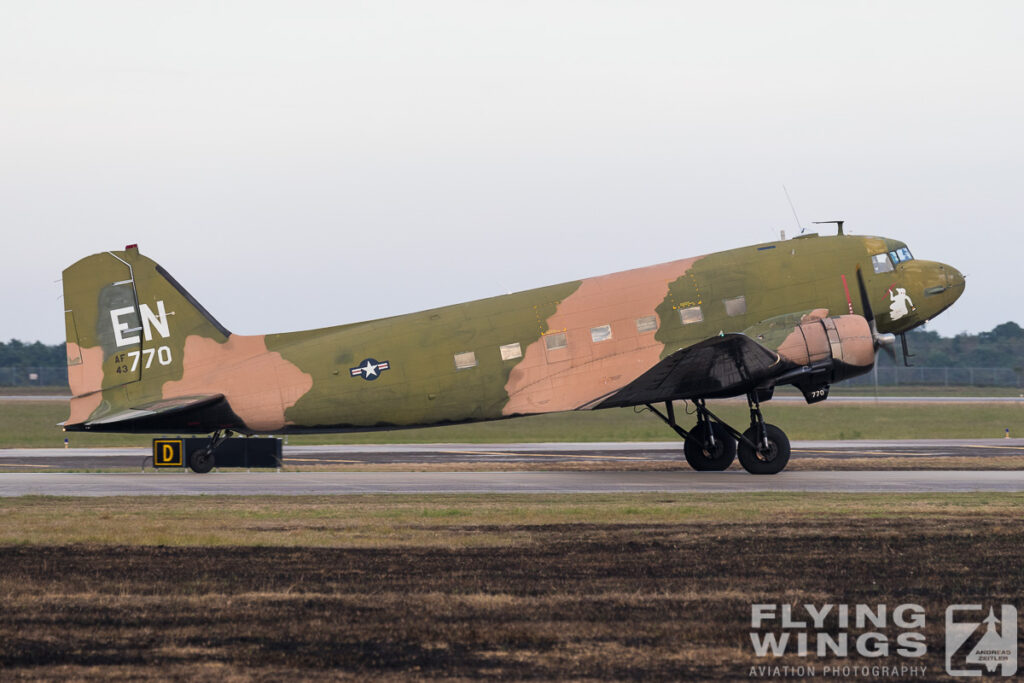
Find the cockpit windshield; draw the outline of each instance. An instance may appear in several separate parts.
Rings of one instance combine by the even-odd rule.
[[[872,256],[872,264],[875,273],[879,273],[890,272],[894,270],[894,266],[914,259],[908,248],[904,246],[886,253],[877,254]]]
[[[903,247],[896,250],[889,252],[889,254],[894,264],[898,264],[907,261],[913,260],[913,256],[907,247]]]

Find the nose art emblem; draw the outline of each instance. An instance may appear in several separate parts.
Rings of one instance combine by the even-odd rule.
[[[890,302],[890,316],[893,321],[903,318],[916,310],[911,299],[907,294],[905,288],[897,287],[894,284],[888,291]]]

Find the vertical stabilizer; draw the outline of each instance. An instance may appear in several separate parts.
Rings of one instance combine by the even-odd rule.
[[[73,396],[69,423],[80,423],[99,414],[126,407],[125,402],[160,398],[162,383],[181,378],[185,339],[190,335],[199,335],[223,344],[230,334],[160,266],[131,247],[123,251],[98,253],[83,259],[63,271],[63,280],[69,385]]]

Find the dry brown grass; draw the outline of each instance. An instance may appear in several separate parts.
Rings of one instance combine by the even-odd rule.
[[[519,471],[692,471],[685,461],[623,461],[592,463],[575,462],[479,463],[439,463],[435,464],[401,463],[296,466],[288,465],[285,471],[325,472],[334,471],[369,472],[377,471],[420,472],[472,472]],[[968,456],[942,456],[886,457],[873,456],[858,458],[802,457],[791,459],[786,471],[850,471],[873,470],[1020,470],[1024,465],[1024,458],[1017,456],[974,457]],[[735,462],[731,469],[738,470],[743,469]]]
[[[1024,590],[1024,551],[1019,542],[1020,497],[990,497],[986,505],[967,496],[899,496],[888,506],[847,496],[817,515],[812,504],[768,497],[734,515],[722,507],[670,522],[667,505],[695,505],[700,499],[659,502],[658,496],[636,501],[607,515],[622,522],[557,522],[578,515],[566,507],[547,522],[490,526],[475,518],[423,522],[409,506],[396,519],[414,519],[452,537],[496,530],[514,538],[506,547],[461,547],[447,543],[407,547],[167,547],[108,545],[0,547],[0,662],[5,678],[85,678],[314,679],[346,677],[670,680],[734,680],[747,677],[749,666],[766,663],[754,656],[748,640],[751,602],[918,603],[928,611],[928,656],[914,664],[929,666],[929,681],[943,670],[942,613],[949,601],[1017,601]],[[650,508],[641,522],[624,521],[637,506]],[[500,506],[478,510],[485,517],[503,514]],[[371,512],[379,501],[367,500],[355,507]],[[773,663],[801,664],[794,656]],[[874,661],[854,658],[847,663],[870,664]]]
[[[950,494],[877,494],[727,493],[695,494],[644,493],[640,494],[510,495],[421,495],[146,497],[98,498],[29,497],[0,499],[0,545],[36,544],[41,545],[88,544],[202,546],[431,547],[500,547],[529,543],[531,529],[551,525],[678,524],[700,526],[710,523],[742,523],[763,517],[777,521],[785,533],[790,524],[808,519],[845,521],[849,517],[919,519],[954,517],[963,520],[996,515],[1016,520],[1024,509],[1024,494],[978,493]]]
[[[882,470],[1019,470],[1024,468],[1024,459],[1020,456],[995,456],[991,457],[914,455],[914,456],[881,457],[877,456],[848,458],[806,457],[791,459],[787,467],[787,471],[827,471]]]

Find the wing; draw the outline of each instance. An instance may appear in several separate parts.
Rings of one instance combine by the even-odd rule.
[[[669,355],[638,378],[620,389],[582,407],[588,409],[619,407],[692,398],[716,398],[742,395],[752,390],[764,380],[779,373],[781,366],[780,356],[743,334],[727,334],[705,340]]]

